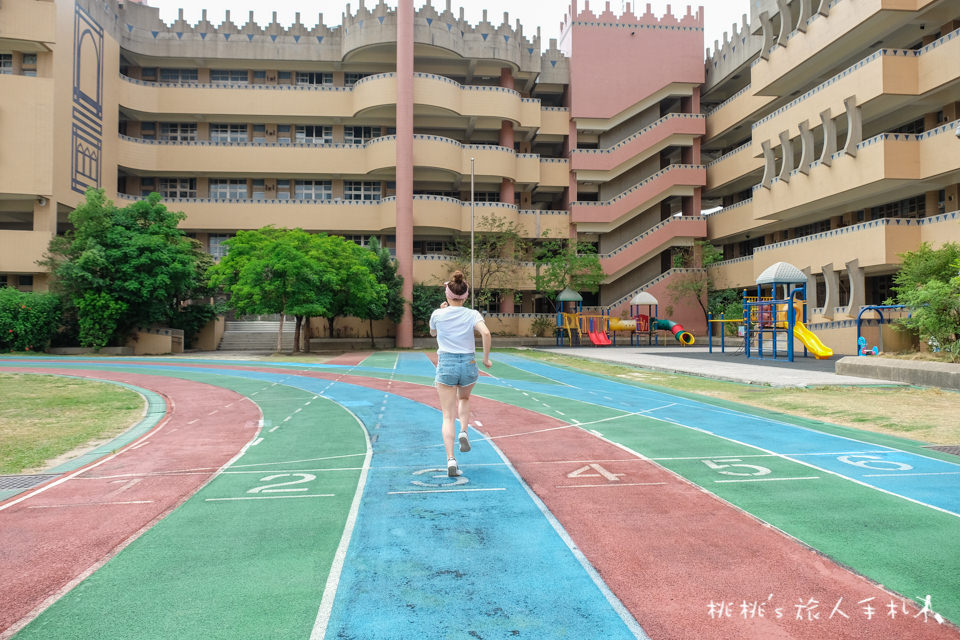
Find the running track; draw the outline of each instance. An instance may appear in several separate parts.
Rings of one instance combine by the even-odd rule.
[[[473,407],[484,437],[474,433],[474,450],[460,457],[466,475],[456,480],[444,477],[431,360],[419,353],[376,353],[343,358],[315,367],[182,359],[5,359],[1,369],[108,378],[160,393],[167,399],[167,417],[149,433],[112,456],[0,504],[1,579],[16,588],[5,592],[0,627],[23,638],[281,637],[430,638],[571,637],[644,638],[958,638],[960,633],[929,610],[960,620],[959,464],[907,441],[746,411],[500,354],[493,370],[478,386]]]

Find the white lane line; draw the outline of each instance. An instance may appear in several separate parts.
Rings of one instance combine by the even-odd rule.
[[[94,502],[70,504],[40,505],[29,506],[30,509],[55,508],[74,507],[96,506],[113,505],[123,505],[146,504],[155,502],[151,500],[143,500],[141,501],[127,501],[105,502]]]
[[[263,440],[263,438],[261,437],[256,439],[248,446],[255,446],[262,442]]]
[[[666,485],[669,483],[663,482],[639,483],[621,483],[596,484],[570,485],[556,485],[556,488],[584,488],[607,487],[647,486],[653,486]]]
[[[474,423],[477,427],[483,427],[483,423],[481,421],[477,420],[475,420]]]
[[[611,606],[637,640],[651,640],[640,625],[619,599],[610,589],[590,562],[569,535],[565,529],[542,501],[523,479],[512,464],[495,443],[491,442],[490,445],[502,460],[552,527],[560,537],[578,561]]]
[[[270,462],[235,465],[230,466],[231,470],[235,469],[255,467],[260,467],[274,465],[290,465],[298,463],[311,462],[317,462],[319,461],[355,457],[368,455],[364,453],[356,453],[354,454],[348,454],[307,459],[302,459]]]
[[[599,431],[592,429],[587,430],[595,435],[603,437],[602,436],[603,434]]]
[[[138,449],[151,443],[148,441],[144,441],[144,442],[137,444],[136,445],[131,447],[130,450],[133,450]]]
[[[208,415],[213,415],[217,413],[218,413],[219,410],[217,409],[214,410],[208,413]]]
[[[294,474],[308,472],[312,473],[325,472],[364,471],[364,467],[340,467],[336,468],[309,468],[287,469],[254,470],[238,471],[225,471],[223,475],[236,474],[265,474],[288,473]]]
[[[355,525],[361,500],[364,490],[372,455],[372,448],[368,432],[362,421],[348,408],[339,406],[352,415],[360,426],[365,439],[365,448],[363,466],[340,541],[333,560],[324,589],[315,622],[310,635],[310,640],[323,640],[329,623],[335,598],[349,545]]]
[[[469,489],[448,489],[426,490],[418,490],[398,491],[388,492],[388,495],[417,494],[436,493],[470,492],[506,491],[506,488],[473,488]]]
[[[754,482],[783,481],[820,479],[820,476],[812,476],[808,477],[798,477],[776,478],[753,478],[747,479],[715,480],[714,483],[731,483]]]
[[[917,476],[926,476],[949,475],[960,475],[960,472],[918,472],[916,473],[900,473],[878,474],[866,474],[861,477],[894,477]]]
[[[277,425],[269,429],[268,433],[271,433],[277,430],[282,425]]]
[[[827,456],[856,455],[880,453],[889,453],[889,451],[859,451],[857,452],[814,453],[798,454],[793,453],[781,454],[770,453],[766,454],[721,454],[709,456],[660,457],[653,458],[649,458],[650,460],[665,461],[695,460],[719,460],[727,458],[754,458],[792,456],[816,456],[823,455]]]
[[[301,408],[297,408],[294,412],[294,414],[301,412],[303,410],[302,406]]]
[[[334,497],[335,494],[313,494],[311,495],[281,496],[260,496],[240,497],[218,498],[211,498],[205,499],[206,502],[219,501],[257,500],[280,499],[311,498],[317,498]]]
[[[193,424],[199,421],[199,419],[193,419],[186,424],[190,425]]]

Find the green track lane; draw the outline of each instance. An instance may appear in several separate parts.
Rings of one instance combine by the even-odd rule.
[[[247,449],[245,454],[188,500],[43,613],[17,635],[16,639],[165,639],[308,638],[354,495],[366,451],[365,436],[355,417],[340,406],[302,390],[229,376],[177,371],[174,375],[227,388],[256,400],[264,415],[263,440]],[[309,495],[333,495],[329,497],[281,499],[284,490],[304,487]],[[141,367],[126,370],[165,376],[162,366],[148,371]]]
[[[398,360],[399,352],[378,352],[372,354],[362,361],[359,367],[365,367],[389,369],[394,369]]]
[[[960,576],[944,558],[960,558],[960,523],[956,517],[782,457],[767,455],[764,451],[697,430],[564,397],[481,385],[474,393],[570,422],[575,420],[613,442],[624,445],[804,543],[837,562],[916,602],[930,593],[934,610],[951,620],[960,622]],[[826,431],[910,450],[916,443],[840,427]],[[760,473],[759,469],[720,466],[728,464],[756,465],[770,471],[762,476],[731,476],[719,472]],[[796,478],[818,476],[817,480],[796,480],[721,482],[716,480],[763,478]],[[734,403],[724,403],[729,409],[743,409]],[[762,411],[754,410],[749,413],[764,415]]]

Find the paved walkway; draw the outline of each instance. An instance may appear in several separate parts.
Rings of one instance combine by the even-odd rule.
[[[574,347],[541,349],[549,352],[621,364],[670,373],[680,373],[751,384],[765,384],[778,387],[809,387],[829,385],[899,385],[903,383],[866,378],[838,375],[834,372],[835,360],[818,360],[814,358],[796,358],[792,364],[784,359],[772,360],[748,359],[742,354],[720,353],[716,350],[711,354],[706,347],[689,347],[657,346],[653,347]]]

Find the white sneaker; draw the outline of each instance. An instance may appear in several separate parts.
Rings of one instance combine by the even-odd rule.
[[[468,452],[471,450],[471,446],[469,442],[468,436],[466,430],[461,430],[458,437],[460,449],[461,452]]]
[[[449,458],[447,463],[448,473],[448,477],[457,477],[463,474],[459,469],[458,464],[455,458]]]

